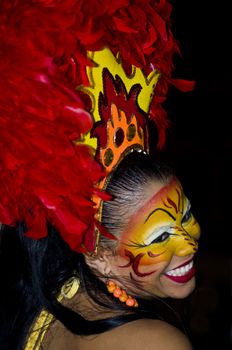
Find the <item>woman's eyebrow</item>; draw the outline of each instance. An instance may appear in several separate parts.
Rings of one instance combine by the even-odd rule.
[[[168,215],[175,221],[176,221],[176,218],[168,211],[162,208],[157,208],[153,210],[147,217],[144,222],[145,224],[153,214],[158,211],[162,211],[166,213]]]

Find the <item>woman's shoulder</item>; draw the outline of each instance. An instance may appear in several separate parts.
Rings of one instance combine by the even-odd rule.
[[[111,350],[131,350],[129,349],[138,350],[191,350],[193,349],[187,337],[179,330],[173,326],[163,321],[148,319],[142,319],[138,320],[135,320],[98,335],[84,336],[77,336],[66,330],[64,326],[57,320],[50,328],[43,344],[43,348],[49,350],[71,350],[75,349],[88,350],[97,349],[106,350],[110,349]]]
[[[126,349],[130,344],[130,348],[134,350],[138,349],[149,350],[177,350],[191,350],[193,349],[188,339],[180,330],[173,326],[163,321],[159,320],[144,319],[140,319],[126,324],[114,330],[111,334],[115,333],[116,338],[120,337],[120,345],[123,341]]]
[[[135,350],[139,349],[148,350],[191,350],[193,349],[187,337],[179,330],[173,326],[163,321],[147,319],[141,319],[127,323],[112,330],[104,333],[97,336],[82,338],[80,349],[89,350],[94,345],[95,348],[103,350],[107,349],[114,350],[118,350],[119,347],[122,350],[127,350],[131,349]]]

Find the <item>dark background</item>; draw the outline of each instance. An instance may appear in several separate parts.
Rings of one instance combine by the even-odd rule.
[[[167,147],[164,153],[167,159],[174,167],[192,203],[193,211],[201,225],[202,233],[199,252],[196,258],[197,272],[197,287],[188,300],[189,317],[187,321],[190,336],[195,349],[218,349],[223,350],[232,349],[232,312],[231,308],[232,284],[232,260],[231,253],[232,219],[230,190],[232,181],[230,168],[232,147],[232,131],[230,127],[232,94],[232,56],[230,52],[232,44],[231,31],[231,11],[229,11],[229,1],[214,2],[207,0],[179,0],[173,2],[173,32],[179,43],[183,58],[176,59],[175,77],[196,80],[196,89],[185,94],[171,87],[166,105],[172,125],[169,131]]]

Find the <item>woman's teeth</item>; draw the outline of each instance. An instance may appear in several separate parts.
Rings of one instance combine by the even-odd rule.
[[[173,276],[183,276],[191,270],[193,266],[193,261],[190,261],[188,264],[178,268],[171,270],[167,272],[166,271],[166,275]]]

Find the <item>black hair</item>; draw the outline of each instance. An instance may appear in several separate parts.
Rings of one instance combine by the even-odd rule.
[[[1,328],[0,333],[1,350],[22,350],[32,323],[43,309],[47,310],[63,323],[65,327],[75,334],[84,335],[96,334],[109,330],[126,322],[140,318],[154,318],[163,319],[176,325],[182,327],[180,320],[165,303],[158,299],[150,300],[139,300],[139,306],[128,315],[128,309],[109,294],[104,284],[92,271],[86,263],[83,254],[74,253],[50,224],[48,227],[48,236],[42,239],[36,240],[26,237],[24,224],[20,224],[15,228],[6,226],[1,230],[0,243],[0,276],[1,280],[0,297],[1,314],[0,319]],[[123,202],[120,190],[127,191],[128,197],[131,190],[134,197],[136,192],[142,190],[141,182],[145,184],[154,178],[164,182],[173,174],[167,167],[156,164],[145,155],[136,153],[126,156],[112,177],[108,186],[109,190],[121,204]],[[109,309],[121,310],[121,314],[111,318],[93,321],[86,320],[81,315],[58,302],[57,297],[62,286],[69,278],[75,275],[79,277],[81,282],[81,288],[99,305]],[[103,208],[103,216],[105,223],[108,219],[108,227],[114,224],[109,221],[112,211],[112,202]],[[117,193],[117,185],[121,188]]]
[[[119,236],[127,223],[127,221],[136,209],[140,205],[147,200],[146,196],[147,194],[145,190],[152,182],[157,182],[166,183],[174,176],[171,168],[165,164],[159,163],[157,162],[146,153],[142,152],[133,151],[122,160],[119,167],[115,170],[106,187],[106,191],[113,196],[113,200],[104,202],[102,213],[102,223],[110,232],[116,236]]]

